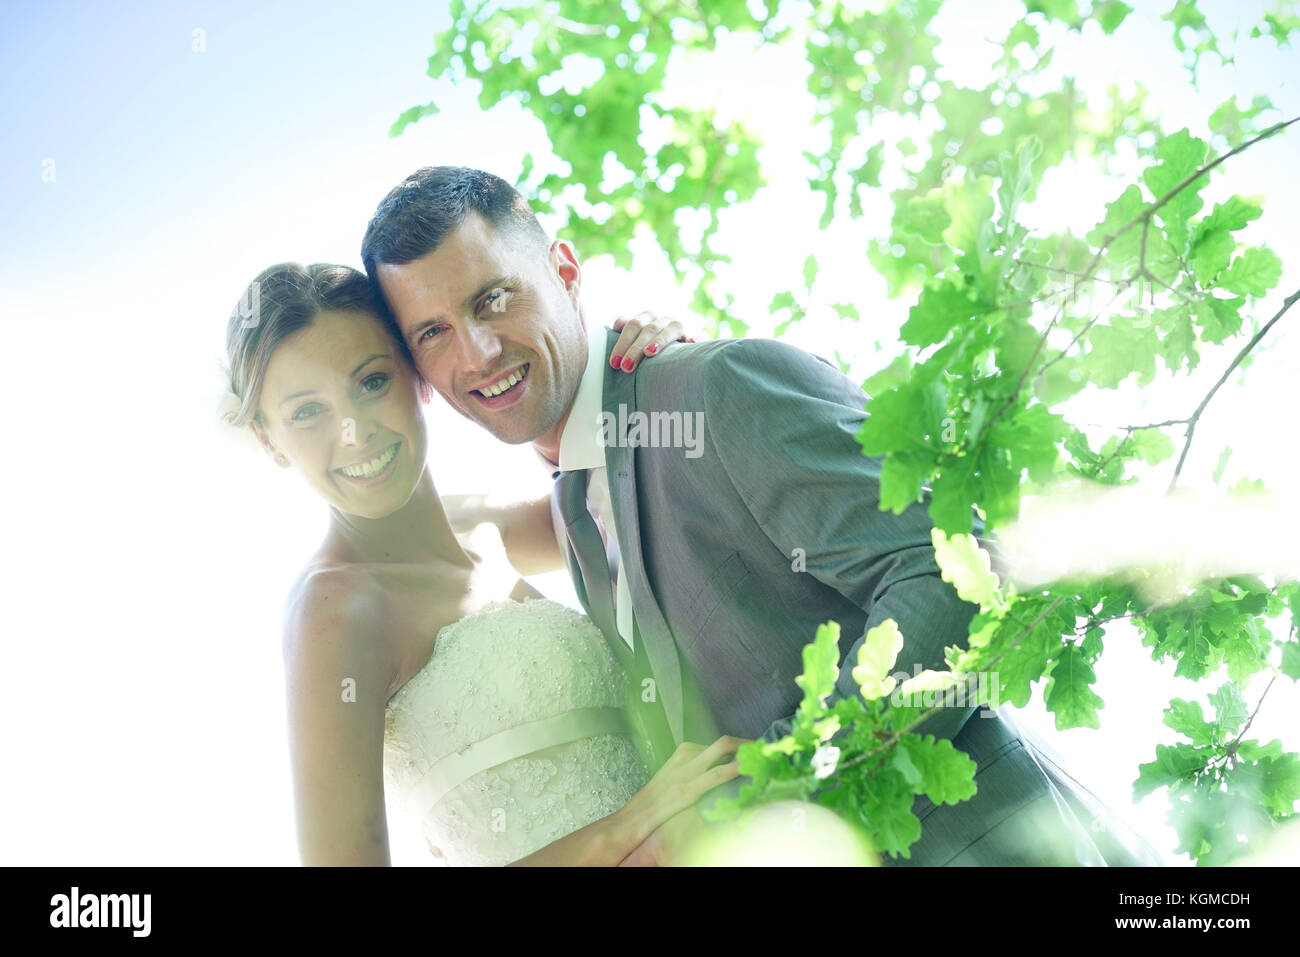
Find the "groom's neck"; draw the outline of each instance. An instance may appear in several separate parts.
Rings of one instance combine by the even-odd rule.
[[[585,352],[582,358],[582,365],[577,374],[572,396],[566,409],[553,427],[532,442],[534,449],[544,458],[554,466],[559,466],[559,452],[563,434],[577,397],[590,358]],[[588,334],[600,334],[600,330],[588,330]]]

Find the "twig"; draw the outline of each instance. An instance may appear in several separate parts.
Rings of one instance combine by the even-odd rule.
[[[1198,420],[1209,402],[1243,360],[1300,297],[1300,289],[1287,297],[1278,311],[1252,338],[1238,353],[1215,384],[1209,391],[1187,421],[1184,445],[1166,493],[1172,492],[1176,485],[1187,456]]]
[[[1289,120],[1276,124],[1250,140],[1217,158],[1194,172],[1131,221],[1113,233],[1104,238],[1086,272],[1091,274],[1099,265],[1105,251],[1113,242],[1139,223],[1149,223],[1151,217],[1179,193],[1231,157],[1240,153],[1262,140],[1272,136],[1300,120],[1300,115]]]
[[[1261,694],[1254,710],[1236,737],[1226,748],[1224,754],[1225,760],[1232,760],[1236,754],[1240,741],[1253,722],[1268,692],[1278,676],[1274,674],[1269,683]]]

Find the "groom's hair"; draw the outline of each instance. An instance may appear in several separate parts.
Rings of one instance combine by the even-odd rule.
[[[471,168],[441,166],[418,169],[395,187],[380,203],[369,223],[362,244],[362,262],[372,281],[376,279],[375,267],[380,264],[405,265],[435,250],[448,234],[460,226],[471,211],[481,214],[495,231],[520,244],[522,249],[545,258],[549,252],[550,240],[524,199],[508,182],[490,173]]]

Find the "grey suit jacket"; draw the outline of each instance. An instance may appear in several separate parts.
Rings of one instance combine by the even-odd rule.
[[[898,515],[878,510],[881,459],[864,456],[854,437],[866,416],[867,396],[829,363],[776,340],[744,339],[669,345],[630,375],[606,375],[603,396],[607,474],[618,539],[638,629],[674,739],[707,743],[721,733],[771,741],[787,732],[802,695],[793,678],[802,672],[802,651],[823,621],[841,625],[841,670],[834,699],[859,693],[850,673],[865,632],[889,617],[897,622],[905,641],[895,667],[911,676],[915,667],[945,670],[944,646],[964,643],[975,607],[960,600],[935,563],[926,506],[917,503]],[[1159,863],[1159,859],[1060,768],[1030,748],[1004,711],[947,707],[917,729],[950,739],[977,763],[977,794],[966,803],[936,806],[920,795],[912,808],[922,822],[922,838],[912,846],[909,864]],[[618,336],[607,330],[606,356]]]

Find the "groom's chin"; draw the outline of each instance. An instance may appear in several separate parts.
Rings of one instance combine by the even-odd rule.
[[[501,443],[516,445],[531,442],[541,436],[546,430],[537,428],[524,421],[524,416],[495,415],[485,409],[481,415],[475,415],[463,410],[459,410],[468,419],[489,433]]]

